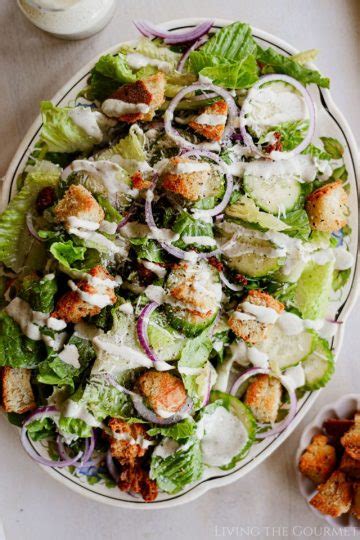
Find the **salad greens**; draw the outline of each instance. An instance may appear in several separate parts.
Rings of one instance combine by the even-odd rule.
[[[325,132],[315,138],[315,116],[305,86],[329,87],[329,80],[307,64],[314,50],[290,57],[258,44],[249,25],[237,22],[216,30],[203,22],[203,36],[165,33],[141,20],[143,38],[99,58],[91,71],[86,86],[68,106],[56,106],[48,101],[41,103],[42,125],[40,135],[18,180],[18,191],[0,216],[0,358],[3,406],[11,422],[22,426],[22,441],[26,451],[43,465],[67,467],[79,482],[102,483],[152,502],[160,490],[175,495],[208,475],[235,468],[261,438],[280,433],[291,421],[297,409],[296,396],[325,386],[335,369],[330,337],[337,331],[332,300],[338,299],[351,276],[353,260],[349,248],[350,235],[347,174],[344,144]],[[37,452],[39,441],[47,447],[50,462]]]

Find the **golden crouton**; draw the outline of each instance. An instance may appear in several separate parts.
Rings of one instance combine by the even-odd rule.
[[[358,412],[354,418],[355,423],[345,434],[341,439],[341,443],[344,447],[347,454],[355,460],[360,460],[360,415]]]
[[[319,433],[313,437],[311,442],[302,455],[299,462],[299,469],[302,474],[307,477],[315,483],[318,484],[325,482],[336,468],[336,452],[334,447],[329,444],[328,437]]]
[[[119,121],[130,123],[133,123],[139,121],[150,121],[153,119],[156,109],[161,106],[164,101],[164,96],[166,80],[164,74],[161,72],[158,73],[144,79],[138,80],[136,82],[123,85],[111,95],[111,99],[116,99],[130,103],[136,104],[139,103],[148,105],[150,110],[146,113],[137,112],[130,114],[126,114],[119,117]]]
[[[91,193],[86,188],[81,185],[71,185],[66,192],[64,196],[55,207],[55,214],[57,222],[66,222],[69,217],[75,217],[89,221],[93,221],[99,223],[104,219],[105,215],[103,210]]]
[[[360,480],[360,460],[356,460],[351,457],[347,452],[344,452],[342,456],[340,464],[339,469],[346,474],[349,478],[353,479]]]
[[[151,187],[152,183],[150,180],[148,180],[144,179],[140,171],[136,171],[131,178],[133,188],[138,189],[139,191],[147,189]]]
[[[185,404],[187,397],[183,381],[167,372],[162,372],[154,370],[149,370],[142,374],[137,381],[137,384],[141,393],[147,400],[151,408],[159,415],[163,411],[174,413],[178,412]]]
[[[195,120],[190,122],[189,125],[194,131],[200,134],[208,140],[219,141],[221,140],[225,127],[226,123],[220,123],[216,125],[200,124]],[[220,100],[206,107],[200,111],[200,114],[212,115],[216,115],[227,116],[228,112],[228,106],[224,100]]]
[[[150,479],[148,471],[143,466],[141,463],[138,462],[133,465],[128,464],[122,467],[119,478],[118,485],[119,489],[122,491],[141,494],[145,502],[151,502],[155,500],[158,494],[158,488],[155,480]]]
[[[360,483],[358,482],[354,482],[352,488],[353,486],[353,498],[351,508],[351,514],[355,516],[359,521],[360,519]]]
[[[81,298],[79,291],[67,291],[57,302],[55,311],[51,315],[51,317],[61,319],[68,323],[79,323],[84,317],[98,315],[102,308],[90,304]],[[116,295],[114,292],[114,288],[100,285],[102,284],[91,285],[87,280],[80,280],[76,282],[77,287],[82,291],[89,294],[98,294],[107,295],[111,304],[116,303]],[[89,274],[94,277],[103,280],[108,279],[115,281],[113,277],[101,266],[96,266],[90,270]]]
[[[352,499],[352,488],[351,483],[347,481],[344,473],[340,471],[334,471],[326,482],[318,486],[318,493],[310,500],[310,504],[322,513],[333,517],[337,517],[349,511]]]
[[[249,385],[246,392],[245,402],[251,409],[257,421],[267,423],[275,423],[281,401],[282,388],[280,382],[277,378],[271,377],[265,374],[260,374],[255,377]]]
[[[267,338],[268,330],[272,325],[269,323],[264,323],[255,319],[257,318],[243,320],[236,317],[236,312],[243,312],[241,304],[239,304],[234,313],[229,317],[228,324],[237,337],[241,338],[248,343],[255,344]],[[284,305],[270,295],[259,290],[250,290],[248,294],[244,299],[243,302],[249,302],[254,305],[268,307],[280,314],[284,309]]]
[[[189,173],[179,173],[175,171],[178,165],[189,163],[193,163],[195,161],[188,158],[175,157],[170,159],[169,164],[162,177],[162,187],[167,190],[180,195],[184,198],[190,201],[195,202],[202,198],[209,196],[209,192],[211,181],[211,169],[205,170],[201,170]]]
[[[308,196],[306,200],[306,209],[312,229],[330,233],[337,231],[346,225],[349,213],[348,202],[348,196],[342,185],[342,181],[337,181],[325,185],[317,189]]]
[[[4,410],[8,413],[12,412],[22,414],[36,408],[36,405],[30,380],[31,376],[31,369],[20,368],[4,367],[1,371],[1,391],[2,403]]]
[[[120,419],[115,418],[111,418],[108,424],[109,427],[114,434],[114,436],[110,438],[110,448],[112,456],[117,459],[123,465],[127,464],[134,465],[136,459],[145,455],[147,448],[142,446],[142,439],[150,439],[143,425],[139,423],[134,423],[130,424]],[[122,436],[125,438],[116,438],[116,434]],[[134,440],[139,443],[135,445]]]

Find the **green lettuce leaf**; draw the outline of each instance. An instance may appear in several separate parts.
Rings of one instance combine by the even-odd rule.
[[[45,277],[39,280],[33,275],[28,275],[23,278],[18,294],[18,295],[29,304],[33,310],[45,313],[51,313],[54,309],[54,297],[57,291],[57,281],[54,274],[52,278]]]
[[[45,101],[41,103],[41,111],[43,124],[40,135],[40,140],[45,143],[49,151],[64,153],[83,152],[90,151],[98,141],[87,133],[74,122],[68,114],[73,109],[70,107],[64,107],[62,108],[54,106],[50,101]]]
[[[288,213],[287,213],[286,217],[282,217],[282,221],[286,223],[289,226],[283,232],[289,236],[299,238],[306,241],[309,237],[311,232],[311,229],[307,213],[303,208],[301,208]]]
[[[74,380],[80,371],[72,366],[62,361],[56,353],[53,350],[49,355],[46,360],[40,363],[38,369],[37,381],[41,383],[56,386],[69,386],[73,390],[75,389]]]
[[[341,288],[345,286],[349,279],[351,274],[351,268],[344,270],[335,270],[334,273],[333,277],[332,286],[333,290],[336,291],[340,290]]]
[[[44,353],[44,348],[42,343],[37,341],[32,340],[23,335],[20,328],[17,324],[5,311],[0,311],[0,366],[8,366],[16,368],[24,367],[25,368],[33,368],[42,360]]]
[[[328,78],[324,77],[317,71],[306,67],[289,57],[284,56],[271,48],[263,49],[259,46],[257,48],[257,60],[262,66],[262,73],[279,73],[288,75],[296,79],[305,85],[313,83],[321,87],[329,88],[330,84],[330,80]]]
[[[56,433],[55,428],[55,424],[51,418],[47,417],[41,419],[33,421],[27,425],[27,432],[31,439],[35,441],[39,441],[54,438]]]
[[[229,61],[237,62],[250,55],[255,55],[257,50],[257,45],[252,35],[250,26],[244,23],[236,22],[219,30],[199,49],[208,54],[223,58]]]
[[[26,214],[32,209],[38,194],[42,188],[49,186],[56,186],[59,179],[59,175],[47,175],[33,172],[27,175],[25,182],[22,188],[13,198],[5,210],[0,216],[0,261],[6,266],[17,272],[24,270],[41,269],[43,265],[45,253],[44,246],[35,240],[28,231],[26,225]]]
[[[173,244],[181,249],[195,249],[198,251],[208,251],[215,248],[213,246],[205,246],[201,244],[188,244],[183,241],[183,236],[208,236],[209,238],[213,238],[213,228],[211,223],[204,222],[191,216],[187,211],[181,211],[178,215],[174,223],[172,228],[174,232],[179,234],[180,238]]]
[[[86,248],[81,246],[75,246],[72,241],[73,240],[69,240],[65,242],[54,242],[50,248],[50,252],[56,260],[58,260],[61,265],[69,269],[75,261],[84,260],[85,256]]]
[[[138,259],[145,259],[151,262],[158,263],[165,262],[164,252],[160,246],[155,240],[144,238],[134,238],[130,239],[130,243],[134,248],[136,252]]]
[[[160,489],[168,493],[176,493],[180,491],[187,485],[201,478],[203,470],[203,466],[199,440],[195,436],[179,447],[174,453],[164,459],[153,453],[151,460],[150,477],[156,481]]]
[[[330,294],[332,286],[334,263],[330,262],[323,265],[319,265],[311,261],[305,268],[298,281],[296,287],[294,298],[295,307],[299,310],[304,319],[320,319],[325,317],[328,307]]]
[[[327,154],[333,159],[338,160],[336,159],[341,159],[344,153],[344,148],[343,146],[337,139],[329,137],[320,137],[321,140],[324,146],[324,149]]]
[[[91,72],[89,94],[92,99],[97,99],[101,101],[105,99],[118,89],[121,84],[133,82],[137,79],[128,65],[124,55],[120,53],[115,55],[109,54],[101,56]]]
[[[153,437],[159,435],[170,438],[177,441],[187,439],[191,437],[195,434],[196,424],[192,419],[187,418],[173,425],[167,426],[157,426],[152,428],[148,430],[148,434]]]
[[[83,398],[92,414],[99,420],[102,420],[109,416],[117,418],[128,418],[134,416],[134,409],[131,401],[128,396],[114,387],[99,379],[92,378],[89,384],[86,385]],[[125,380],[133,375],[133,373],[124,373],[121,377],[117,377],[119,384],[123,384]]]
[[[267,141],[269,136],[276,133],[280,134],[280,139],[282,146],[282,151],[290,151],[297,147],[302,141],[306,135],[309,125],[309,120],[302,121],[301,119],[297,121],[289,122],[285,122],[277,126],[271,127],[264,135],[260,137],[259,144],[263,144]]]
[[[181,54],[174,52],[169,46],[164,46],[157,41],[153,41],[150,39],[145,37],[141,37],[136,43],[136,45],[130,44],[126,44],[122,46],[121,51],[128,53],[136,52],[141,54],[149,58],[162,61],[168,62],[175,72],[175,70],[177,65],[181,57]]]

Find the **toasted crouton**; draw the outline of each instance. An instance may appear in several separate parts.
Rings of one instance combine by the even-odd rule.
[[[164,101],[165,84],[166,82],[164,74],[161,72],[157,73],[144,79],[138,80],[136,82],[123,85],[111,95],[111,99],[117,99],[128,103],[137,104],[143,104],[148,105],[149,111],[145,113],[137,112],[120,116],[118,120],[129,123],[133,123],[139,121],[150,121],[153,119],[156,109],[161,106]]]
[[[229,317],[228,324],[236,336],[251,344],[255,344],[266,339],[269,328],[271,328],[272,324],[258,321],[255,316],[247,314],[240,303],[237,307],[233,314]],[[273,309],[280,314],[284,309],[284,305],[268,294],[258,290],[250,290],[247,296],[244,298],[243,303],[248,302],[257,306],[261,306]]]
[[[151,502],[155,500],[158,494],[158,488],[155,480],[150,479],[148,471],[143,466],[141,463],[135,463],[135,465],[123,465],[119,477],[118,486],[120,490],[128,492],[141,494],[145,502]]]
[[[224,131],[226,123],[226,119],[228,111],[228,106],[224,100],[220,100],[201,110],[199,116],[189,123],[189,125],[193,130],[209,140],[220,141]],[[205,123],[207,114],[211,117],[213,121],[218,121],[218,123],[209,125]]]
[[[76,289],[65,293],[57,302],[55,310],[50,317],[61,319],[68,323],[79,323],[84,317],[98,315],[102,308],[97,305],[93,305],[81,298],[81,294]],[[97,281],[93,282],[85,280],[80,280],[76,282],[76,287],[85,293],[90,294],[99,294],[108,296],[109,305],[116,303],[116,295],[113,287],[106,286]],[[115,283],[114,278],[102,266],[96,266],[90,270],[89,274],[97,280],[110,280]]]
[[[313,437],[311,442],[306,449],[300,458],[299,467],[300,472],[315,483],[318,484],[325,482],[336,468],[336,451],[334,447],[329,444],[329,440],[327,436],[320,434]]]
[[[352,488],[351,483],[347,481],[344,473],[340,471],[334,471],[326,482],[318,486],[318,493],[310,500],[310,504],[322,513],[333,517],[337,517],[349,511],[352,499]]]
[[[150,180],[148,180],[144,179],[140,171],[136,171],[131,178],[133,187],[139,190],[139,191],[144,190],[150,188],[152,184]]]
[[[81,185],[71,185],[66,192],[64,196],[55,207],[55,214],[57,222],[65,222],[71,217],[76,217],[76,218],[99,223],[104,219],[105,215],[103,210],[91,193],[86,188]]]
[[[344,452],[342,456],[339,469],[346,474],[349,478],[353,479],[360,480],[360,460],[356,460],[351,457],[347,452]]]
[[[355,482],[354,484],[353,482],[353,498],[351,508],[351,514],[355,516],[359,521],[360,519],[360,484],[359,482]]]
[[[147,450],[148,446],[143,444],[144,440],[151,440],[142,424],[136,423],[130,424],[120,419],[115,418],[111,418],[108,425],[114,435],[110,437],[110,447],[111,453],[114,458],[118,459],[121,464],[126,465],[124,464],[134,465],[137,458],[144,456]]]
[[[210,165],[205,162],[197,162],[189,158],[177,157],[169,159],[169,165],[164,172],[162,179],[162,187],[167,190],[180,195],[187,200],[194,202],[205,197],[210,196],[212,189],[211,182],[212,182]],[[201,170],[195,170],[192,172],[182,172],[182,169],[186,169],[187,164],[197,167],[201,166]]]
[[[2,390],[2,404],[5,411],[9,413],[12,412],[22,414],[36,408],[36,405],[30,380],[31,374],[31,369],[20,368],[4,367],[1,372]]]
[[[166,411],[168,413],[176,413],[183,407],[186,401],[187,397],[183,381],[167,372],[162,372],[154,370],[149,370],[138,377],[137,384],[141,393],[147,400],[151,408],[160,416],[162,411]]]
[[[265,374],[260,374],[255,377],[249,385],[246,392],[245,402],[251,409],[257,421],[269,423],[275,423],[281,401],[282,388],[280,382],[277,378],[271,377]]]
[[[341,443],[344,447],[347,454],[355,460],[360,460],[360,415],[358,412],[354,418],[355,423],[345,434],[341,439]]]
[[[349,213],[348,204],[348,196],[342,185],[342,181],[337,181],[325,185],[317,189],[308,196],[306,200],[306,209],[312,229],[330,233],[337,231],[346,225]]]

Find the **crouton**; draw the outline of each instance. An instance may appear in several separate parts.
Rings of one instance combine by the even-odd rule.
[[[315,483],[318,484],[325,482],[336,468],[336,451],[334,447],[329,444],[329,440],[327,436],[320,434],[313,437],[311,442],[302,455],[299,462],[299,469],[302,474],[307,477]]]
[[[360,415],[358,412],[354,418],[355,424],[345,434],[341,439],[341,443],[344,447],[347,454],[355,460],[360,460]]]
[[[219,141],[221,140],[226,124],[226,119],[228,112],[228,106],[224,100],[220,100],[201,110],[199,116],[189,123],[189,126],[196,132],[200,134],[208,140]],[[204,123],[207,115],[210,115],[214,121],[219,121],[214,125]],[[198,123],[200,119],[202,123]]]
[[[347,452],[344,452],[342,456],[340,464],[339,469],[346,474],[349,478],[353,479],[360,480],[360,460],[356,460],[351,457]]]
[[[146,78],[136,81],[136,82],[123,85],[110,96],[110,99],[117,99],[128,103],[139,104],[144,104],[149,106],[149,111],[145,113],[137,112],[120,116],[118,119],[123,122],[132,123],[139,121],[150,121],[153,119],[156,109],[161,106],[164,101],[164,96],[166,80],[164,74],[161,72],[158,73]]]
[[[1,372],[2,389],[2,403],[4,410],[8,413],[12,412],[22,414],[36,408],[36,404],[30,380],[31,376],[31,369],[20,368],[4,367]]]
[[[145,502],[151,502],[156,499],[158,492],[156,481],[150,479],[148,473],[139,462],[132,466],[130,465],[123,466],[119,476],[118,487],[122,491],[141,494]]]
[[[280,382],[277,378],[271,377],[265,374],[259,374],[250,383],[247,389],[245,397],[245,402],[251,409],[257,421],[268,423],[275,423],[280,405],[281,401],[282,388]]]
[[[244,311],[241,304],[239,304],[234,313],[229,317],[228,324],[236,336],[251,344],[255,344],[266,339],[270,327],[271,329],[272,324],[258,321],[255,316],[245,314],[245,317],[249,316],[249,318],[243,318]],[[279,314],[284,310],[284,305],[268,294],[258,290],[251,290],[242,302],[248,302],[257,306],[261,306],[273,309]]]
[[[334,471],[326,482],[318,486],[318,493],[310,500],[310,504],[315,508],[322,513],[333,517],[337,517],[349,511],[352,499],[352,488],[351,483],[347,481],[344,473],[340,471]]]
[[[306,200],[306,209],[312,229],[329,233],[337,231],[346,225],[349,213],[348,202],[348,196],[342,185],[342,181],[337,181],[325,185],[317,189],[308,196]]]
[[[61,319],[68,323],[79,323],[84,317],[96,315],[100,313],[102,308],[97,305],[93,305],[86,301],[81,297],[81,293],[76,290],[66,292],[57,302],[55,310],[50,317]],[[96,266],[90,270],[89,274],[98,281],[84,280],[80,280],[75,283],[76,287],[81,291],[88,294],[99,294],[108,296],[109,305],[115,303],[117,298],[113,287],[101,284],[101,280],[110,280],[116,283],[115,279],[102,266]]]
[[[189,158],[175,157],[169,160],[169,166],[166,168],[162,177],[162,187],[167,190],[180,195],[184,198],[189,201],[195,202],[205,197],[210,196],[211,192],[211,169],[209,164],[205,162],[197,162]],[[197,166],[197,168],[201,167],[201,170],[197,170],[193,172],[179,172],[183,169],[186,170],[187,164]]]
[[[147,451],[148,445],[143,443],[147,440],[151,440],[142,424],[136,423],[130,424],[120,419],[115,418],[111,418],[108,425],[115,436],[110,436],[110,448],[112,456],[117,459],[123,465],[128,464],[133,466],[138,458],[143,457]]]
[[[152,408],[160,417],[164,410],[167,413],[176,413],[183,407],[186,401],[187,397],[183,381],[167,372],[162,372],[154,370],[148,370],[139,377],[137,381],[137,385],[141,393],[147,400],[151,408]]]
[[[355,516],[359,521],[360,519],[360,483],[358,482],[354,482],[352,488],[353,486],[353,498],[351,508],[351,514]]]
[[[66,222],[69,217],[76,217],[76,218],[99,223],[104,219],[105,215],[103,210],[91,193],[86,188],[81,185],[71,185],[66,192],[63,198],[58,203],[55,208],[55,216],[57,222]]]
[[[140,190],[144,190],[150,188],[152,184],[150,180],[148,180],[144,179],[140,171],[136,171],[131,178],[132,182],[133,188]]]

